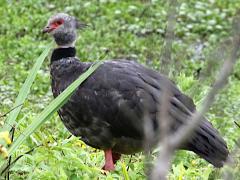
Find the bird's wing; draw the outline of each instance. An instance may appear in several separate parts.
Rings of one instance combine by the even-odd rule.
[[[181,93],[173,83],[165,77],[154,71],[132,61],[110,61],[104,63],[88,80],[84,82],[80,89],[79,93],[90,97],[85,97],[85,103],[82,103],[92,116],[97,117],[106,123],[108,123],[112,131],[113,136],[118,137],[123,136],[137,138],[143,138],[144,134],[144,115],[147,114],[153,127],[156,129],[158,125],[156,117],[160,105],[163,86],[167,85],[172,94],[170,102],[173,107],[175,107],[175,113],[184,112],[184,110],[189,111],[193,111],[195,107],[191,99]]]

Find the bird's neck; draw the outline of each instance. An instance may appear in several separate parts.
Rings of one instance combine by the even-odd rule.
[[[71,57],[75,57],[76,53],[76,51],[75,47],[59,47],[55,49],[54,49],[52,53],[51,59],[51,63],[55,61],[57,61],[61,59]]]

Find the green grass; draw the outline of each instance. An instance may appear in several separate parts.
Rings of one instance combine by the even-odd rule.
[[[167,21],[168,4],[161,0],[155,0],[151,2],[144,0],[120,1],[115,0],[71,1],[54,0],[47,2],[42,0],[8,1],[1,0],[0,13],[0,100],[0,113],[3,114],[13,108],[16,97],[31,68],[33,67],[34,61],[51,41],[49,37],[42,35],[41,30],[50,16],[57,12],[66,12],[76,16],[82,21],[89,24],[90,28],[80,32],[80,36],[77,42],[77,51],[79,58],[83,61],[96,61],[106,50],[110,51],[105,59],[122,58],[136,59],[141,63],[158,70],[160,69],[160,58],[163,53],[165,44],[165,33]],[[230,45],[225,40],[230,37],[233,17],[237,14],[240,7],[240,0],[212,1],[205,0],[195,1],[180,0],[178,9],[177,22],[174,31],[176,35],[172,47],[172,66],[170,76],[182,90],[193,98],[196,104],[200,103],[210,87],[219,66],[223,58],[228,56],[222,52],[228,52]],[[10,179],[80,179],[114,179],[118,178],[141,179],[145,178],[144,163],[144,158],[142,154],[134,155],[130,160],[130,156],[125,156],[117,165],[115,172],[104,175],[101,171],[104,158],[103,153],[87,146],[75,136],[68,139],[70,134],[63,125],[57,115],[55,115],[26,140],[14,154],[14,158],[34,148],[32,152],[19,159],[10,171]],[[220,93],[207,115],[209,119],[225,138],[231,151],[235,145],[235,141],[239,138],[240,129],[234,125],[234,120],[239,122],[240,116],[239,110],[240,104],[240,63],[238,63],[229,80],[229,84]],[[17,137],[47,105],[53,99],[50,89],[49,62],[45,61],[32,87],[31,92],[23,106],[18,119],[23,119],[15,131]],[[192,153],[183,151],[179,151],[176,155],[168,179],[221,179],[222,170],[216,169]],[[205,73],[203,81],[199,81],[197,71],[201,68],[203,72],[210,63],[215,64]],[[237,154],[234,158],[237,163],[230,171],[239,176],[240,163]],[[203,45],[204,49],[198,52],[195,47],[199,47]],[[0,121],[5,120],[1,117]],[[221,47],[220,51],[216,50]]]

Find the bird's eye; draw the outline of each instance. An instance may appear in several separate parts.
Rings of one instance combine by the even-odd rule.
[[[59,20],[55,22],[56,25],[60,25],[63,24],[63,20]]]

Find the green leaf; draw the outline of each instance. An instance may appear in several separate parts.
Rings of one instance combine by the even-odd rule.
[[[53,47],[54,43],[53,41],[52,43],[50,43],[40,56],[37,58],[35,63],[28,76],[20,90],[13,107],[16,107],[10,113],[4,125],[0,131],[0,132],[5,131],[10,131],[12,127],[16,124],[16,120],[20,112],[22,105],[25,101],[30,91],[30,89],[36,77],[37,73],[52,47]]]
[[[15,150],[22,144],[24,140],[28,137],[38,128],[47,120],[58,110],[61,108],[74,92],[76,88],[92,74],[102,63],[103,62],[99,61],[93,65],[84,73],[69,86],[42,111],[32,122],[19,136],[13,143],[10,148],[8,152],[9,152],[9,156],[12,155]]]
[[[130,180],[127,170],[126,166],[124,162],[121,163],[121,164],[124,177],[125,180]]]

